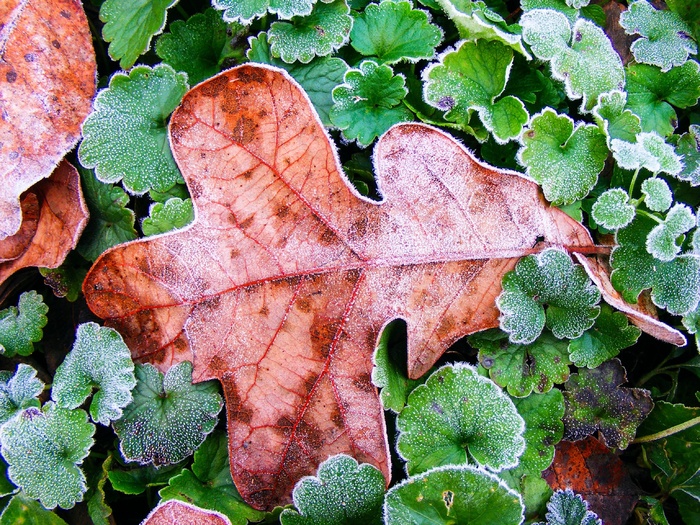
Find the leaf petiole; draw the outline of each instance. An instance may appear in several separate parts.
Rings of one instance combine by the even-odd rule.
[[[675,434],[681,432],[694,426],[700,424],[700,416],[699,416],[685,422],[656,433],[634,439],[632,443],[636,444],[649,442],[661,439]]]
[[[655,215],[648,212],[644,210],[638,209],[637,208],[637,213],[646,217],[654,221],[659,224],[663,224],[663,220],[662,220]]]
[[[463,131],[463,126],[458,124],[445,121],[435,121],[431,119],[412,106],[412,105],[405,100],[404,98],[402,101],[404,105],[420,119],[423,123],[435,126],[439,126],[446,127]]]

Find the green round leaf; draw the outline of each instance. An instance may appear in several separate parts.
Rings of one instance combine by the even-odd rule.
[[[24,492],[20,491],[12,497],[0,516],[0,525],[67,525],[67,523],[56,514],[46,509],[36,500],[28,497]]]
[[[700,126],[696,125],[690,125],[688,132],[682,135],[679,139],[676,149],[676,153],[682,157],[683,169],[677,176],[680,180],[687,181],[693,186],[700,186]]]
[[[671,261],[680,253],[681,245],[682,235],[691,229],[696,226],[696,218],[690,208],[683,204],[675,204],[669,211],[665,219],[662,223],[657,225],[649,232],[646,242],[646,249],[655,258],[666,262]]]
[[[263,16],[268,12],[279,15],[280,19],[289,19],[295,16],[304,16],[310,14],[315,0],[212,0],[212,6],[217,9],[224,10],[223,17],[225,21],[232,21],[236,20],[247,26],[254,18],[259,18]]]
[[[36,378],[37,371],[29,365],[19,363],[14,374],[9,371],[0,371],[0,425],[4,424],[16,414],[29,407],[39,407],[40,403],[38,397],[44,389],[44,384],[40,380]]]
[[[0,312],[0,353],[6,357],[12,357],[17,354],[27,356],[33,353],[34,349],[33,343],[41,341],[43,337],[43,328],[48,322],[46,315],[49,307],[43,302],[43,297],[34,290],[21,293],[17,307],[8,307]]]
[[[570,489],[564,490],[557,490],[552,496],[550,500],[547,504],[547,512],[546,517],[548,525],[602,525],[602,522],[594,512],[588,510],[588,502],[583,499],[580,495],[576,494]]]
[[[629,204],[629,197],[626,191],[620,188],[613,188],[606,191],[598,197],[593,206],[591,212],[591,216],[596,223],[609,230],[616,230],[624,227],[631,223],[635,216],[636,211],[635,207]]]
[[[152,204],[149,210],[149,216],[144,219],[142,223],[142,230],[145,236],[150,236],[168,232],[174,230],[183,228],[194,220],[194,211],[191,199],[170,198],[164,203],[159,202]]]
[[[640,118],[629,110],[625,108],[627,101],[627,95],[626,91],[615,90],[600,95],[598,102],[593,111],[597,123],[602,127],[607,138],[608,146],[613,138],[628,142],[635,142],[637,134],[641,132]]]
[[[662,179],[655,177],[644,180],[641,186],[641,190],[645,197],[645,204],[650,210],[658,212],[663,212],[669,209],[673,201],[673,195],[667,183]]]

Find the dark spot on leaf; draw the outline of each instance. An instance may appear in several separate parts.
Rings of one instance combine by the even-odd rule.
[[[232,421],[238,421],[248,425],[253,417],[253,411],[248,407],[243,406],[241,399],[236,389],[226,381],[224,385],[226,396],[226,405],[228,409],[228,419]]]
[[[54,48],[56,49],[60,49],[61,47],[61,45],[59,41],[55,39],[51,42],[51,43]]]
[[[306,313],[310,312],[311,308],[311,301],[307,298],[302,298],[297,301],[295,305],[297,309],[304,313]]]
[[[445,412],[443,410],[442,408],[437,402],[433,401],[432,400],[431,406],[431,410],[441,415]]]
[[[258,125],[251,119],[243,116],[235,123],[233,130],[233,136],[241,145],[245,145],[251,142],[255,137],[255,132]]]
[[[488,369],[489,368],[491,368],[494,364],[494,359],[489,357],[488,358],[484,358],[482,361],[482,366],[483,366]]]
[[[203,190],[201,184],[196,181],[193,180],[189,181],[189,189],[191,194],[193,198],[197,198],[201,196]]]
[[[324,37],[325,35],[325,31],[322,26],[316,25],[315,28],[314,28],[319,36],[320,37]]]
[[[245,180],[250,180],[252,176],[253,171],[252,170],[248,170],[241,174],[241,175],[244,179]]]
[[[242,83],[248,83],[255,82],[260,83],[264,81],[265,76],[263,72],[259,69],[251,67],[244,67],[238,70],[238,80]]]
[[[269,314],[269,309],[265,304],[259,311],[260,314],[264,316],[268,316]]]
[[[363,237],[366,233],[367,229],[368,221],[367,217],[363,217],[353,223],[352,228],[352,233],[355,237],[359,238]]]
[[[575,37],[575,41],[577,42],[581,42],[582,38],[582,34],[580,32],[576,32]]]
[[[17,74],[16,71],[12,70],[13,71],[8,71],[6,74],[6,79],[8,83],[13,83],[15,82],[17,78]]]
[[[450,509],[453,504],[454,497],[454,493],[451,491],[447,490],[442,493],[442,497],[445,504],[448,509]]]
[[[205,308],[210,310],[214,310],[218,309],[221,305],[221,298],[218,294],[207,299],[200,304]]]
[[[19,153],[16,151],[11,151],[8,156],[8,157],[10,160],[14,160],[18,158],[19,157]]]
[[[455,105],[455,101],[453,97],[449,96],[444,96],[437,102],[437,106],[440,110],[447,111],[453,109]]]
[[[370,374],[361,374],[361,375],[353,379],[353,385],[363,392],[371,393],[375,393],[375,388],[371,381]]]
[[[71,17],[71,16],[70,12],[63,10],[60,13],[60,14],[63,18],[70,19]]]
[[[451,335],[455,327],[455,321],[453,316],[449,315],[444,315],[441,320],[436,331],[437,335],[439,339],[445,339]]]
[[[36,61],[37,57],[36,54],[32,53],[28,53],[24,55],[24,60],[29,63]]]
[[[330,245],[334,243],[336,239],[336,234],[331,230],[327,228],[325,228],[319,239],[320,243],[324,245]]]
[[[315,387],[319,378],[319,374],[312,374],[304,379],[305,396],[308,397],[311,393]]]
[[[228,84],[228,78],[225,76],[218,76],[220,77],[215,77],[198,87],[198,88],[202,94],[207,97],[213,97],[217,96],[220,92],[224,90]]]
[[[254,219],[254,215],[252,215],[243,220],[239,225],[240,229],[245,229],[247,228],[253,223]]]
[[[287,205],[278,205],[275,211],[275,214],[278,218],[283,219],[289,215],[289,206]]]
[[[532,139],[533,138],[535,137],[536,133],[534,130],[529,130],[526,134],[527,137]]]
[[[325,320],[317,315],[310,329],[310,337],[313,351],[323,359],[327,358],[331,350],[335,336],[336,336],[340,323],[335,320]]]
[[[281,416],[276,422],[275,426],[283,428],[293,427],[293,421],[292,421],[288,418],[285,416]]]

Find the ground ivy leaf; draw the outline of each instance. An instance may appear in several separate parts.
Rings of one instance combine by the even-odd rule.
[[[334,104],[329,115],[332,123],[342,130],[344,137],[349,140],[356,140],[360,146],[368,146],[395,123],[413,120],[413,114],[400,103],[407,94],[404,77],[400,75],[395,76],[390,66],[378,64],[371,60],[365,60],[359,65],[359,69],[349,69],[344,76],[344,83],[334,88],[332,92]]]
[[[131,193],[142,194],[151,189],[165,191],[183,179],[171,154],[167,134],[167,120],[171,112],[177,107],[188,88],[185,74],[177,72],[167,64],[159,64],[153,68],[146,66],[139,66],[132,69],[129,74],[118,73],[112,76],[108,88],[100,91],[95,100],[93,110],[83,125],[83,140],[79,147],[78,154],[81,164],[88,168],[95,168],[96,177],[103,182],[110,183],[122,180],[125,187]]]
[[[593,369],[581,368],[577,374],[572,374],[565,385],[566,413],[564,417],[565,432],[564,439],[571,441],[577,441],[599,430],[607,447],[625,449],[634,437],[637,426],[646,418],[653,406],[649,391],[639,389],[620,387],[626,380],[626,372],[619,360],[615,358]]]
[[[474,368],[464,364],[445,365],[433,373],[424,384],[419,386],[410,394],[407,405],[399,415],[397,421],[398,437],[397,450],[407,462],[406,467],[409,475],[424,472],[434,467],[474,462],[495,471],[516,466],[525,446],[523,436],[524,424],[512,402],[492,381],[477,374]]]
[[[108,50],[110,56],[114,61],[119,60],[122,69],[128,69],[134,64],[139,56],[150,48],[151,37],[162,32],[166,22],[166,16],[167,10],[178,2],[178,0],[107,0],[100,6],[100,18],[105,24],[102,30],[102,35],[105,41],[110,43]]]
[[[648,235],[646,241],[646,250],[657,259],[665,262],[672,261],[680,252],[681,247],[680,244],[683,234],[696,226],[696,218],[692,211],[688,206],[678,203],[673,206],[669,211],[664,221],[654,227]]]
[[[615,90],[599,95],[598,104],[593,109],[593,113],[597,123],[601,126],[606,136],[609,147],[611,139],[617,139],[628,142],[632,142],[636,141],[636,136],[642,131],[639,117],[629,110],[625,108],[627,101],[627,95],[625,91]]]
[[[403,525],[409,523],[428,523],[438,525],[444,525],[467,522],[471,525],[490,525],[496,523],[503,525],[517,525],[522,523],[524,510],[520,495],[509,488],[504,482],[494,475],[468,465],[439,467],[422,474],[411,477],[390,489],[386,495],[384,507],[385,523],[389,525]]]
[[[485,127],[494,137],[497,142],[504,143],[517,137],[528,120],[528,114],[522,101],[512,96],[508,96],[496,101],[497,97],[503,93],[513,62],[513,51],[499,41],[482,41],[475,42],[463,41],[457,50],[449,50],[440,56],[438,61],[424,71],[424,98],[431,105],[446,112],[445,119],[465,125],[469,122],[472,112],[476,110]]]
[[[682,171],[676,177],[681,180],[687,181],[693,186],[700,186],[700,126],[692,124],[689,127],[688,132],[681,135],[676,146],[676,153],[681,156],[683,167]]]
[[[20,491],[12,497],[0,516],[0,525],[67,525],[67,523],[56,514],[46,509],[36,500],[27,496],[24,492]]]
[[[276,14],[282,19],[290,19],[295,16],[305,16],[310,14],[314,5],[314,0],[212,0],[212,6],[216,9],[223,10],[223,19],[226,21],[238,21],[246,26],[255,18],[259,18],[263,16],[268,12]]]
[[[17,307],[12,306],[0,311],[0,353],[6,357],[12,357],[18,354],[26,357],[34,352],[34,343],[39,342],[43,337],[43,328],[48,322],[46,315],[49,307],[43,302],[43,297],[34,290],[21,293]]]
[[[608,153],[605,136],[597,127],[591,124],[580,123],[574,128],[574,121],[566,115],[559,115],[549,107],[542,112],[533,116],[520,138],[522,146],[517,155],[518,161],[527,168],[527,174],[540,184],[547,199],[557,205],[571,203],[584,197],[593,189],[604,166]]]
[[[628,9],[620,14],[620,24],[628,34],[633,35],[637,34],[642,36],[632,43],[630,49],[638,63],[650,64],[660,67],[662,71],[667,71],[674,66],[680,66],[688,60],[689,54],[697,54],[697,46],[692,37],[692,29],[674,12],[667,10],[657,10],[645,0],[638,0],[629,4]]]
[[[94,387],[98,388],[90,404],[90,414],[93,421],[106,426],[112,421],[119,419],[122,415],[122,409],[132,401],[131,391],[135,385],[134,366],[129,349],[118,332],[112,328],[102,327],[92,322],[79,325],[76,334],[76,338],[71,350],[56,371],[51,394],[58,406],[69,409],[78,408],[90,396]]]
[[[637,135],[634,143],[616,139],[610,140],[610,148],[619,168],[634,171],[644,168],[654,173],[664,172],[674,175],[680,172],[682,165],[672,146],[668,144],[655,132],[642,132]]]
[[[223,405],[216,382],[208,381],[192,385],[192,364],[187,360],[171,367],[165,376],[150,364],[136,366],[136,386],[132,393],[134,401],[124,409],[123,417],[112,424],[120,441],[120,449],[123,457],[129,461],[137,461],[142,464],[151,463],[157,466],[176,463],[190,455],[216,426],[217,416]]]
[[[609,230],[616,230],[624,227],[631,223],[635,216],[636,209],[633,205],[629,204],[629,197],[626,191],[620,188],[613,188],[607,190],[598,197],[592,207],[591,212],[591,216],[597,224]]]
[[[142,229],[144,236],[151,236],[183,228],[194,220],[194,212],[191,199],[170,198],[164,203],[158,202],[151,204],[149,211],[149,216],[144,219],[142,223]]]
[[[628,98],[627,107],[640,117],[643,131],[650,132],[654,131],[663,136],[670,135],[676,126],[677,120],[676,114],[671,105],[680,108],[685,108],[697,104],[700,93],[700,65],[693,60],[689,60],[681,66],[675,67],[664,73],[657,67],[644,64],[631,64],[626,67],[627,86]]]
[[[583,499],[581,495],[575,494],[572,490],[568,488],[564,490],[557,490],[552,496],[550,500],[547,504],[546,524],[542,523],[534,525],[602,525],[602,522],[594,512],[588,510],[588,502]]]
[[[16,414],[26,408],[33,407],[39,407],[40,403],[38,397],[44,389],[44,383],[35,377],[37,373],[35,369],[28,365],[19,363],[14,374],[9,371],[0,371],[0,426],[10,419]]]
[[[564,81],[569,98],[573,100],[582,98],[581,112],[590,112],[596,104],[600,95],[610,91],[623,89],[625,84],[625,75],[621,60],[603,30],[588,20],[578,19],[572,27],[564,14],[548,9],[536,9],[527,12],[522,16],[519,23],[522,27],[523,40],[528,43],[536,57],[551,62],[553,78]]]
[[[50,287],[56,297],[64,298],[71,302],[75,302],[82,293],[81,287],[89,267],[83,259],[73,252],[70,252],[63,264],[56,268],[39,268],[40,273],[44,279],[44,284]]]
[[[564,383],[569,376],[569,360],[566,342],[556,338],[546,332],[530,344],[524,345],[509,343],[507,334],[499,330],[490,330],[469,336],[469,345],[479,349],[479,363],[489,371],[489,376],[496,384],[507,389],[510,395],[520,397],[529,396],[532,391],[542,393],[549,391],[555,383]]]
[[[653,178],[645,179],[641,186],[641,190],[645,197],[644,203],[650,210],[658,212],[663,212],[669,209],[673,201],[673,195],[670,188],[665,180],[654,176]]]
[[[203,13],[197,13],[185,21],[177,20],[172,22],[169,27],[169,33],[165,33],[158,39],[155,50],[158,56],[175,70],[187,73],[189,84],[193,86],[210,77],[220,72],[225,60],[237,55],[230,45],[230,41],[241,35],[245,31],[244,27],[236,23],[228,24],[223,21],[220,13],[212,9],[208,9]]]
[[[621,350],[635,344],[641,333],[638,327],[629,324],[627,318],[624,314],[615,311],[606,304],[602,304],[601,313],[596,319],[594,326],[585,332],[579,337],[570,341],[568,348],[571,360],[578,367],[594,368],[606,361],[618,355]]]
[[[309,476],[301,479],[294,488],[293,499],[296,510],[285,509],[280,516],[281,525],[378,525],[382,522],[382,505],[384,500],[385,482],[383,475],[377,468],[369,464],[358,465],[357,461],[348,455],[340,454],[330,458],[320,465],[316,477]]]
[[[566,253],[558,249],[547,249],[538,254],[525,257],[520,260],[513,271],[507,273],[503,279],[503,290],[497,299],[497,305],[501,313],[500,325],[503,330],[509,333],[510,341],[516,343],[530,343],[538,338],[545,324],[557,338],[576,338],[593,325],[595,319],[599,313],[600,292],[591,282],[582,268],[574,263]]]
[[[79,466],[88,454],[89,450],[93,443],[94,426],[87,420],[87,413],[82,410],[69,410],[58,407],[52,402],[48,402],[41,410],[34,407],[29,408],[7,422],[0,429],[0,440],[3,456],[9,465],[8,472],[9,479],[29,496],[40,501],[45,508],[52,509],[58,506],[65,508],[72,508],[76,502],[82,501],[83,495],[87,489],[85,476]]]
[[[265,514],[252,508],[243,501],[232,480],[230,471],[227,438],[226,433],[214,430],[194,453],[194,461],[190,469],[184,469],[178,475],[171,477],[168,481],[168,486],[160,490],[159,494],[163,501],[175,499],[187,502],[201,508],[216,511],[227,516],[233,525],[246,525],[248,521],[255,522],[262,520]]]
[[[353,19],[349,14],[350,10],[345,0],[336,0],[330,3],[320,1],[315,4],[311,13],[307,16],[295,16],[288,22],[273,22],[268,32],[268,38],[272,55],[280,58],[287,63],[299,61],[305,64],[310,62],[315,56],[327,56],[347,42],[353,23]]]

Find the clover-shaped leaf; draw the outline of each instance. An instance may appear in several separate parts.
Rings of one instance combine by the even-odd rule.
[[[637,170],[644,168],[654,173],[664,172],[673,175],[680,173],[682,164],[673,147],[665,142],[663,138],[655,132],[642,132],[637,135],[635,144],[617,139],[612,139],[609,144],[619,167],[629,170]]]
[[[340,454],[331,457],[320,465],[316,477],[309,476],[301,479],[294,488],[293,499],[296,510],[285,509],[280,516],[281,525],[378,525],[382,522],[382,505],[384,500],[385,482],[383,475],[377,468],[369,464],[358,465],[357,461],[348,455]]]
[[[145,236],[150,236],[182,228],[188,225],[194,218],[194,212],[191,199],[170,198],[164,203],[157,202],[151,205],[149,212],[149,216],[144,219],[142,223],[142,230]]]
[[[310,14],[314,5],[314,0],[212,0],[212,6],[216,9],[223,10],[223,19],[227,21],[238,21],[246,26],[255,18],[259,18],[263,16],[268,12],[276,14],[282,19],[290,19],[294,16],[304,16]]]
[[[70,410],[61,408],[49,401],[41,410],[34,407],[28,408],[4,424],[0,429],[1,453],[9,465],[8,474],[9,479],[29,496],[40,501],[43,506],[49,509],[59,506],[63,508],[72,508],[76,502],[81,501],[86,490],[86,478],[79,466],[88,454],[89,450],[93,443],[92,437],[96,427],[88,421],[86,412],[82,410]]]
[[[135,385],[134,368],[129,349],[116,330],[100,326],[95,323],[86,323],[78,326],[75,341],[71,350],[56,371],[51,394],[58,406],[69,409],[78,408],[90,395],[95,386],[99,389],[94,395],[90,405],[90,415],[94,422],[106,425],[122,416],[122,409],[132,401],[131,391]]]
[[[550,500],[547,504],[548,511],[546,515],[547,522],[534,525],[602,525],[602,522],[594,512],[588,510],[588,502],[583,499],[580,494],[575,494],[572,490],[568,488],[564,490],[557,490],[552,496]]]
[[[513,62],[513,51],[501,42],[483,40],[474,43],[465,41],[455,50],[449,50],[440,57],[438,61],[424,71],[424,96],[426,101],[433,106],[446,112],[445,119],[464,125],[468,124],[473,111],[477,111],[482,122],[497,142],[504,143],[519,136],[528,119],[528,114],[522,101],[512,95],[495,100],[503,93]]]
[[[692,37],[692,29],[674,11],[664,10],[657,10],[645,0],[637,0],[629,4],[628,9],[620,14],[620,24],[628,34],[638,34],[642,36],[634,41],[630,48],[637,62],[659,66],[662,71],[668,71],[671,67],[681,65],[687,61],[689,54],[697,54],[697,46]]]
[[[119,73],[112,76],[108,88],[101,91],[95,99],[93,112],[88,117],[83,126],[84,139],[79,148],[78,153],[81,164],[88,168],[95,168],[96,177],[103,182],[110,183],[122,180],[125,187],[131,193],[142,194],[151,189],[166,191],[182,178],[170,150],[166,129],[168,116],[177,107],[188,88],[185,74],[177,72],[165,63],[154,67],[140,66],[133,68],[128,75]]]
[[[325,56],[347,43],[354,19],[349,15],[349,8],[345,0],[335,0],[330,3],[320,1],[315,4],[311,13],[307,16],[296,16],[288,22],[277,21],[272,23],[268,32],[268,38],[272,55],[280,58],[287,63],[298,61],[307,64],[316,56]]]
[[[507,334],[499,330],[491,330],[475,334],[469,337],[469,344],[479,349],[479,361],[489,372],[489,376],[496,384],[507,389],[510,395],[521,397],[528,396],[532,391],[541,393],[549,391],[555,383],[564,383],[569,376],[569,360],[566,342],[556,338],[547,333],[543,334],[530,344],[525,345],[509,343]]]
[[[501,480],[493,474],[469,465],[438,467],[427,472],[411,477],[390,489],[386,494],[384,507],[385,523],[389,525],[403,525],[409,523],[428,523],[438,525],[444,525],[467,522],[471,525],[517,525],[523,522],[523,507],[520,495],[511,489]]]
[[[683,204],[675,204],[669,211],[664,221],[654,227],[648,235],[646,241],[646,250],[657,259],[667,262],[672,260],[677,256],[681,249],[680,242],[684,233],[696,226],[696,218],[691,209],[687,206]]]
[[[503,290],[497,299],[497,304],[501,314],[500,324],[502,329],[509,333],[511,343],[530,343],[538,338],[545,324],[557,338],[576,338],[593,325],[600,309],[597,304],[600,300],[600,292],[591,282],[582,268],[574,263],[566,253],[557,249],[548,249],[538,254],[525,257],[519,261],[514,271],[508,272],[503,279]]]
[[[360,146],[367,146],[393,125],[399,122],[412,120],[413,115],[401,102],[407,93],[404,76],[398,75],[394,76],[393,71],[389,65],[379,65],[371,60],[365,60],[360,64],[359,69],[349,69],[344,76],[344,83],[334,88],[332,93],[334,105],[330,112],[330,119],[333,124],[343,131],[343,136],[349,140],[356,140]]]
[[[555,204],[569,204],[586,196],[595,185],[608,155],[605,136],[595,125],[580,123],[575,127],[572,119],[566,115],[559,115],[549,107],[542,112],[533,116],[520,138],[522,146],[518,153],[518,161],[527,168],[527,174],[540,184],[547,199]]]
[[[644,203],[650,210],[658,212],[663,212],[669,209],[673,201],[673,195],[666,181],[657,177],[652,177],[654,178],[645,179],[641,186],[641,190],[645,197]]]
[[[0,524],[5,525],[17,524],[40,525],[67,525],[67,523],[56,514],[46,509],[37,500],[28,497],[24,492],[20,491],[12,497],[0,516]]]
[[[516,466],[525,446],[523,436],[524,424],[512,402],[492,381],[479,375],[469,365],[455,364],[441,367],[430,376],[424,385],[420,385],[410,394],[407,405],[397,418],[398,435],[397,450],[407,462],[406,468],[409,474],[422,473],[436,466],[474,462],[495,471]]]
[[[34,290],[21,293],[17,307],[9,307],[0,311],[0,354],[9,357],[16,355],[29,356],[34,350],[34,343],[41,341],[43,337],[43,328],[48,322],[46,315],[49,307],[43,302],[43,297]]]
[[[190,455],[214,429],[222,403],[217,384],[213,380],[192,385],[192,364],[186,360],[171,367],[164,376],[151,364],[136,366],[136,386],[132,393],[134,401],[124,409],[123,417],[112,424],[120,440],[120,449],[124,458],[144,464],[151,463],[157,466],[176,463]]]
[[[394,2],[382,2],[378,4],[369,4],[355,19],[350,35],[352,47],[364,56],[376,57],[379,62],[390,64],[403,60],[416,61],[420,59],[429,59],[434,56],[436,47],[442,39],[442,32],[439,27],[430,23],[427,13],[417,9],[412,9],[411,2],[402,0]]]
[[[159,494],[163,501],[175,499],[191,503],[201,508],[217,511],[228,517],[232,525],[246,525],[248,521],[255,522],[259,521],[264,517],[264,513],[253,509],[243,501],[232,480],[229,463],[227,438],[225,433],[218,431],[213,431],[197,449],[194,454],[194,460],[190,469],[183,469],[178,475],[171,477],[168,481],[168,486],[160,490]]]
[[[691,124],[687,132],[680,136],[676,148],[676,153],[682,157],[683,168],[680,173],[676,175],[678,179],[689,182],[692,186],[696,186],[700,185],[700,126]]]
[[[627,101],[627,95],[625,91],[614,90],[600,95],[597,104],[593,109],[593,113],[597,123],[602,127],[607,139],[608,145],[612,139],[617,139],[628,142],[634,142],[638,133],[642,132],[639,117],[629,110],[625,108]]]
[[[526,12],[520,19],[524,41],[530,45],[533,52],[538,58],[550,61],[554,77],[564,82],[569,98],[573,100],[582,98],[581,112],[590,112],[596,104],[600,95],[613,90],[621,90],[625,84],[625,75],[621,60],[602,29],[586,19],[578,19],[572,27],[564,14],[550,9],[536,9]]]
[[[636,210],[634,206],[629,203],[629,197],[626,191],[620,188],[611,188],[600,195],[596,200],[591,209],[591,216],[597,224],[609,230],[616,230],[624,227],[631,223],[635,216]]]
[[[4,424],[16,414],[26,408],[41,406],[38,397],[44,389],[44,383],[36,378],[37,371],[30,366],[23,363],[19,363],[14,374],[9,371],[0,371],[0,425]]]
[[[619,360],[615,358],[593,369],[581,368],[577,374],[572,374],[565,385],[566,412],[564,418],[565,431],[564,439],[571,441],[578,441],[598,430],[609,447],[625,449],[634,437],[637,426],[646,418],[653,406],[650,393],[643,389],[619,387],[626,381],[626,372]]]

